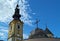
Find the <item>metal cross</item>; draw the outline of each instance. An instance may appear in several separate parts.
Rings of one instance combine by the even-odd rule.
[[[19,0],[17,0],[18,5],[19,4]]]
[[[37,25],[37,29],[38,27],[38,23],[41,21],[37,19],[36,20],[35,24]]]
[[[20,0],[17,0],[17,2],[18,4]],[[22,4],[24,2],[21,0]]]

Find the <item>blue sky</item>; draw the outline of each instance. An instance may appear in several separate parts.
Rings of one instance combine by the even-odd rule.
[[[40,19],[39,27],[43,29],[47,28],[46,27],[46,23],[49,29],[50,31],[51,29],[51,31],[54,35],[56,37],[60,37],[60,32],[59,34],[60,30],[59,31],[60,27],[60,21],[59,23],[60,19],[60,8],[59,4],[60,4],[59,0],[30,0],[29,2],[31,10],[32,8],[32,13],[30,15],[32,16],[32,20],[36,20],[36,18]],[[36,28],[34,24],[33,23],[33,27],[29,27],[29,28],[27,27],[26,26],[27,30],[30,28],[30,30],[29,31],[30,31]],[[33,12],[33,16],[32,14]],[[28,31],[27,32],[29,33]]]
[[[22,0],[18,1],[21,3],[19,3],[20,9],[20,14],[22,15],[21,19],[24,23],[24,32],[23,30],[24,34],[24,36],[23,34],[24,38],[28,38],[29,35],[32,30],[36,28],[36,25],[34,24],[36,20],[37,17],[40,21],[39,24],[39,28],[43,29],[43,31],[46,27],[46,23],[49,29],[54,35],[56,37],[60,37],[60,1],[58,0],[24,0],[20,1]],[[8,25],[11,20],[13,19],[12,16],[14,14],[14,10],[17,2],[16,0],[1,0],[0,3],[0,30],[1,28],[0,33],[0,41],[1,39],[6,41],[7,39],[7,37],[9,25]],[[22,8],[22,6],[23,6],[23,7]],[[1,8],[2,8],[2,9],[1,10]],[[4,18],[4,19],[3,20],[3,18]]]

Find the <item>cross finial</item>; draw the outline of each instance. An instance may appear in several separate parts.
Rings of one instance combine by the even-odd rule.
[[[17,0],[18,5],[19,4],[19,0]]]
[[[36,22],[35,22],[37,26],[38,29],[38,23],[41,21],[37,19],[36,18]]]

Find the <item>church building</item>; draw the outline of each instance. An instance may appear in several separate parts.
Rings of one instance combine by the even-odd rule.
[[[52,37],[54,36],[52,32],[48,29],[48,28],[47,26],[45,30],[44,30],[40,28],[37,27],[36,29],[32,30],[28,39],[23,39],[23,24],[24,24],[20,19],[21,15],[19,13],[19,5],[17,3],[15,10],[15,12],[13,16],[13,20],[9,23],[9,27],[8,36],[8,41],[60,41],[60,38],[56,38]]]
[[[48,28],[47,26],[45,30],[44,30],[40,28],[36,27],[38,28],[35,28],[35,29],[31,31],[29,38],[24,40],[25,41],[60,41],[60,38],[55,38],[53,33],[48,29]]]

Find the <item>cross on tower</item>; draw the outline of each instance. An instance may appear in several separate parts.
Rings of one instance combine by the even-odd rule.
[[[19,0],[17,0],[18,5],[19,4]]]
[[[17,2],[18,4],[20,0],[17,0]],[[24,2],[21,0],[22,4]]]
[[[38,23],[41,21],[39,20],[37,18],[35,23],[38,29]]]

